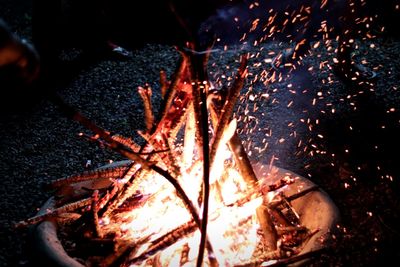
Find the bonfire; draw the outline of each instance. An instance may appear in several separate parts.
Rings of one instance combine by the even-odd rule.
[[[60,227],[59,235],[67,252],[87,266],[252,266],[298,261],[311,256],[307,254],[296,257],[304,245],[318,230],[308,228],[302,225],[299,216],[289,202],[318,188],[314,186],[298,189],[296,194],[288,196],[281,192],[284,188],[294,183],[298,177],[290,173],[277,177],[278,170],[273,165],[263,166],[265,175],[259,178],[248,157],[236,130],[237,125],[233,115],[236,102],[245,83],[247,72],[247,55],[240,56],[237,73],[229,88],[213,88],[207,76],[207,66],[210,49],[201,53],[197,52],[194,44],[188,43],[186,48],[178,49],[181,56],[176,70],[169,80],[165,72],[160,71],[160,88],[163,99],[158,118],[154,116],[151,97],[153,89],[146,85],[137,89],[143,101],[146,130],[138,133],[147,141],[141,146],[129,138],[111,133],[99,127],[59,98],[54,99],[66,114],[92,131],[93,135],[79,134],[88,139],[125,156],[129,160],[53,181],[47,186],[56,192],[50,208],[34,217],[18,223],[18,228],[54,219]]]

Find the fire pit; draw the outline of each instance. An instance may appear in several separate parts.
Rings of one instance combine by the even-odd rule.
[[[332,235],[339,219],[339,214],[337,208],[326,193],[309,180],[284,169],[273,167],[273,175],[267,175],[270,182],[276,182],[288,175],[295,178],[296,182],[280,191],[290,203],[294,211],[298,212],[300,224],[308,229],[313,235],[304,241],[300,250],[293,261],[293,266],[304,264],[307,261],[311,260],[310,254],[314,252],[321,252],[321,250],[330,245],[332,241]],[[37,247],[42,263],[53,266],[61,266],[82,267],[86,265],[83,261],[68,255],[64,247],[57,234],[58,228],[56,220],[46,220],[38,225],[35,229],[34,236]],[[55,199],[51,197],[43,206],[37,215],[42,215],[55,208]],[[268,171],[269,166],[255,166],[255,170],[261,177],[266,176],[265,171]],[[276,195],[271,201],[271,206],[274,206],[282,200]],[[114,166],[127,164],[127,162],[119,162],[112,165]],[[290,263],[290,257],[281,258],[281,260],[286,259],[287,263]],[[271,265],[278,262],[278,261],[270,261]]]
[[[338,219],[337,209],[326,194],[312,182],[291,172],[272,166],[251,164],[236,132],[236,121],[232,116],[236,101],[245,82],[247,57],[242,55],[236,76],[229,88],[210,89],[206,68],[209,53],[198,53],[194,45],[190,44],[181,51],[181,60],[170,82],[164,72],[159,73],[163,100],[158,120],[153,114],[151,99],[152,89],[148,86],[138,88],[145,107],[146,131],[139,133],[146,141],[145,145],[139,146],[131,139],[103,130],[59,99],[55,99],[64,112],[94,132],[94,136],[82,136],[120,153],[131,160],[53,181],[48,187],[57,190],[56,196],[48,201],[37,216],[21,222],[16,226],[24,226],[37,223],[39,247],[47,251],[52,263],[61,266],[202,266],[254,266],[276,263],[291,263],[307,260],[327,246]]]

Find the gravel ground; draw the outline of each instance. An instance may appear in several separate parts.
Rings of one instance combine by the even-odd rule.
[[[329,193],[341,212],[342,222],[338,227],[337,243],[330,254],[320,259],[319,266],[371,266],[384,265],[396,259],[400,249],[398,239],[400,235],[400,191],[398,158],[400,129],[400,61],[400,41],[388,38],[362,43],[356,57],[360,61],[365,60],[378,74],[373,87],[346,86],[334,75],[328,63],[331,57],[324,48],[313,49],[312,55],[305,60],[305,66],[292,73],[282,71],[276,72],[276,81],[266,81],[271,76],[260,78],[263,68],[272,74],[268,52],[281,50],[285,45],[270,44],[255,48],[233,48],[225,52],[220,50],[212,54],[209,72],[215,86],[228,83],[239,54],[249,52],[252,57],[249,65],[251,74],[243,91],[236,115],[241,135],[253,161],[268,163],[274,158],[274,164],[291,170],[311,179]],[[1,193],[0,210],[1,266],[31,266],[29,259],[32,245],[28,243],[28,231],[12,229],[14,223],[33,215],[51,194],[42,189],[43,184],[54,179],[106,164],[111,160],[120,160],[120,156],[79,138],[77,134],[85,130],[78,124],[65,118],[52,103],[43,98],[29,99],[25,98],[20,102],[9,100],[15,105],[11,111],[5,109],[0,116],[0,157]],[[134,51],[131,59],[123,61],[104,59],[82,70],[66,87],[55,88],[66,101],[76,107],[99,125],[114,132],[137,138],[135,131],[143,128],[143,108],[136,91],[138,86],[148,83],[154,88],[154,104],[158,104],[159,96],[157,89],[158,71],[163,68],[171,75],[179,57],[177,52],[170,46],[159,44],[149,44]],[[10,4],[5,16],[17,32],[29,35],[29,15],[15,22],[10,14],[23,10],[13,11]],[[68,50],[65,56],[70,56],[76,51]],[[223,72],[226,78],[214,79],[222,76]]]

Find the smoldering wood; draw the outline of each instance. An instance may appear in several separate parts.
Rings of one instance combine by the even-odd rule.
[[[103,178],[116,179],[121,177],[128,167],[129,166],[116,166],[118,167],[113,167],[102,169],[101,169],[86,171],[80,174],[73,175],[66,177],[54,180],[45,187],[48,189],[54,189],[58,188],[62,186],[69,185],[74,183],[97,179],[99,178]]]
[[[99,219],[98,215],[99,207],[99,194],[98,190],[95,190],[92,195],[91,210],[93,218],[94,232],[94,236],[98,238],[102,238],[104,236],[102,232],[101,228],[99,224]]]
[[[168,88],[170,83],[169,82],[167,78],[167,75],[165,71],[164,70],[160,70],[159,75],[159,79],[161,87],[160,88],[162,99],[164,99],[167,93]]]
[[[142,100],[143,105],[144,109],[144,115],[146,128],[147,132],[149,132],[153,129],[154,121],[154,117],[151,99],[152,91],[151,87],[147,85],[144,87],[139,86],[138,88],[138,92]]]
[[[136,153],[139,153],[140,149],[140,146],[134,142],[131,138],[123,136],[117,134],[113,134],[115,135],[112,135],[112,139],[120,143],[129,148]]]
[[[19,222],[15,224],[15,228],[22,228],[26,227],[30,225],[36,224],[48,219],[53,218],[61,214],[74,211],[76,210],[90,205],[92,201],[92,197],[88,198],[71,203],[65,205],[48,211],[46,214],[38,215]]]

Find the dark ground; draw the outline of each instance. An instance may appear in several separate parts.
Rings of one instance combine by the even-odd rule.
[[[400,254],[400,167],[398,154],[400,150],[400,42],[394,34],[366,42],[361,42],[357,58],[366,60],[369,66],[374,68],[378,75],[371,88],[345,85],[333,75],[332,70],[326,66],[319,69],[320,63],[330,58],[325,50],[313,49],[313,55],[305,60],[307,67],[313,66],[313,71],[305,71],[306,67],[285,77],[282,81],[265,84],[258,82],[250,83],[244,90],[238,115],[241,132],[246,147],[251,148],[251,159],[269,163],[273,154],[277,159],[274,164],[291,170],[311,179],[325,190],[337,205],[341,213],[342,221],[338,228],[337,245],[319,262],[319,266],[395,266]],[[1,240],[0,265],[5,266],[31,266],[30,255],[33,246],[28,243],[27,230],[13,230],[13,223],[33,215],[51,194],[42,189],[42,185],[47,181],[103,165],[111,159],[118,161],[121,157],[78,138],[77,133],[85,130],[76,123],[64,118],[54,105],[40,96],[34,98],[21,96],[19,100],[7,99],[9,94],[2,92],[4,105],[0,117],[0,197],[0,236]],[[129,136],[135,136],[135,130],[143,128],[142,115],[143,111],[135,88],[147,82],[157,89],[158,70],[163,67],[170,74],[174,69],[178,55],[170,45],[149,44],[133,51],[132,59],[123,61],[112,59],[101,60],[78,72],[77,76],[67,85],[54,88],[69,102],[104,128]],[[0,8],[0,14],[20,36],[31,37],[31,4],[24,0],[3,1]],[[218,64],[210,67],[211,77],[225,71],[222,66],[234,61],[244,50],[255,54],[260,51],[256,49],[235,50],[217,52],[210,59]],[[274,44],[268,44],[263,49],[271,51],[280,49]],[[74,55],[75,50],[68,50],[68,56]],[[261,68],[271,68],[261,61]],[[251,64],[254,72],[260,68]],[[240,117],[246,111],[247,119]],[[260,60],[268,56],[261,53]]]

